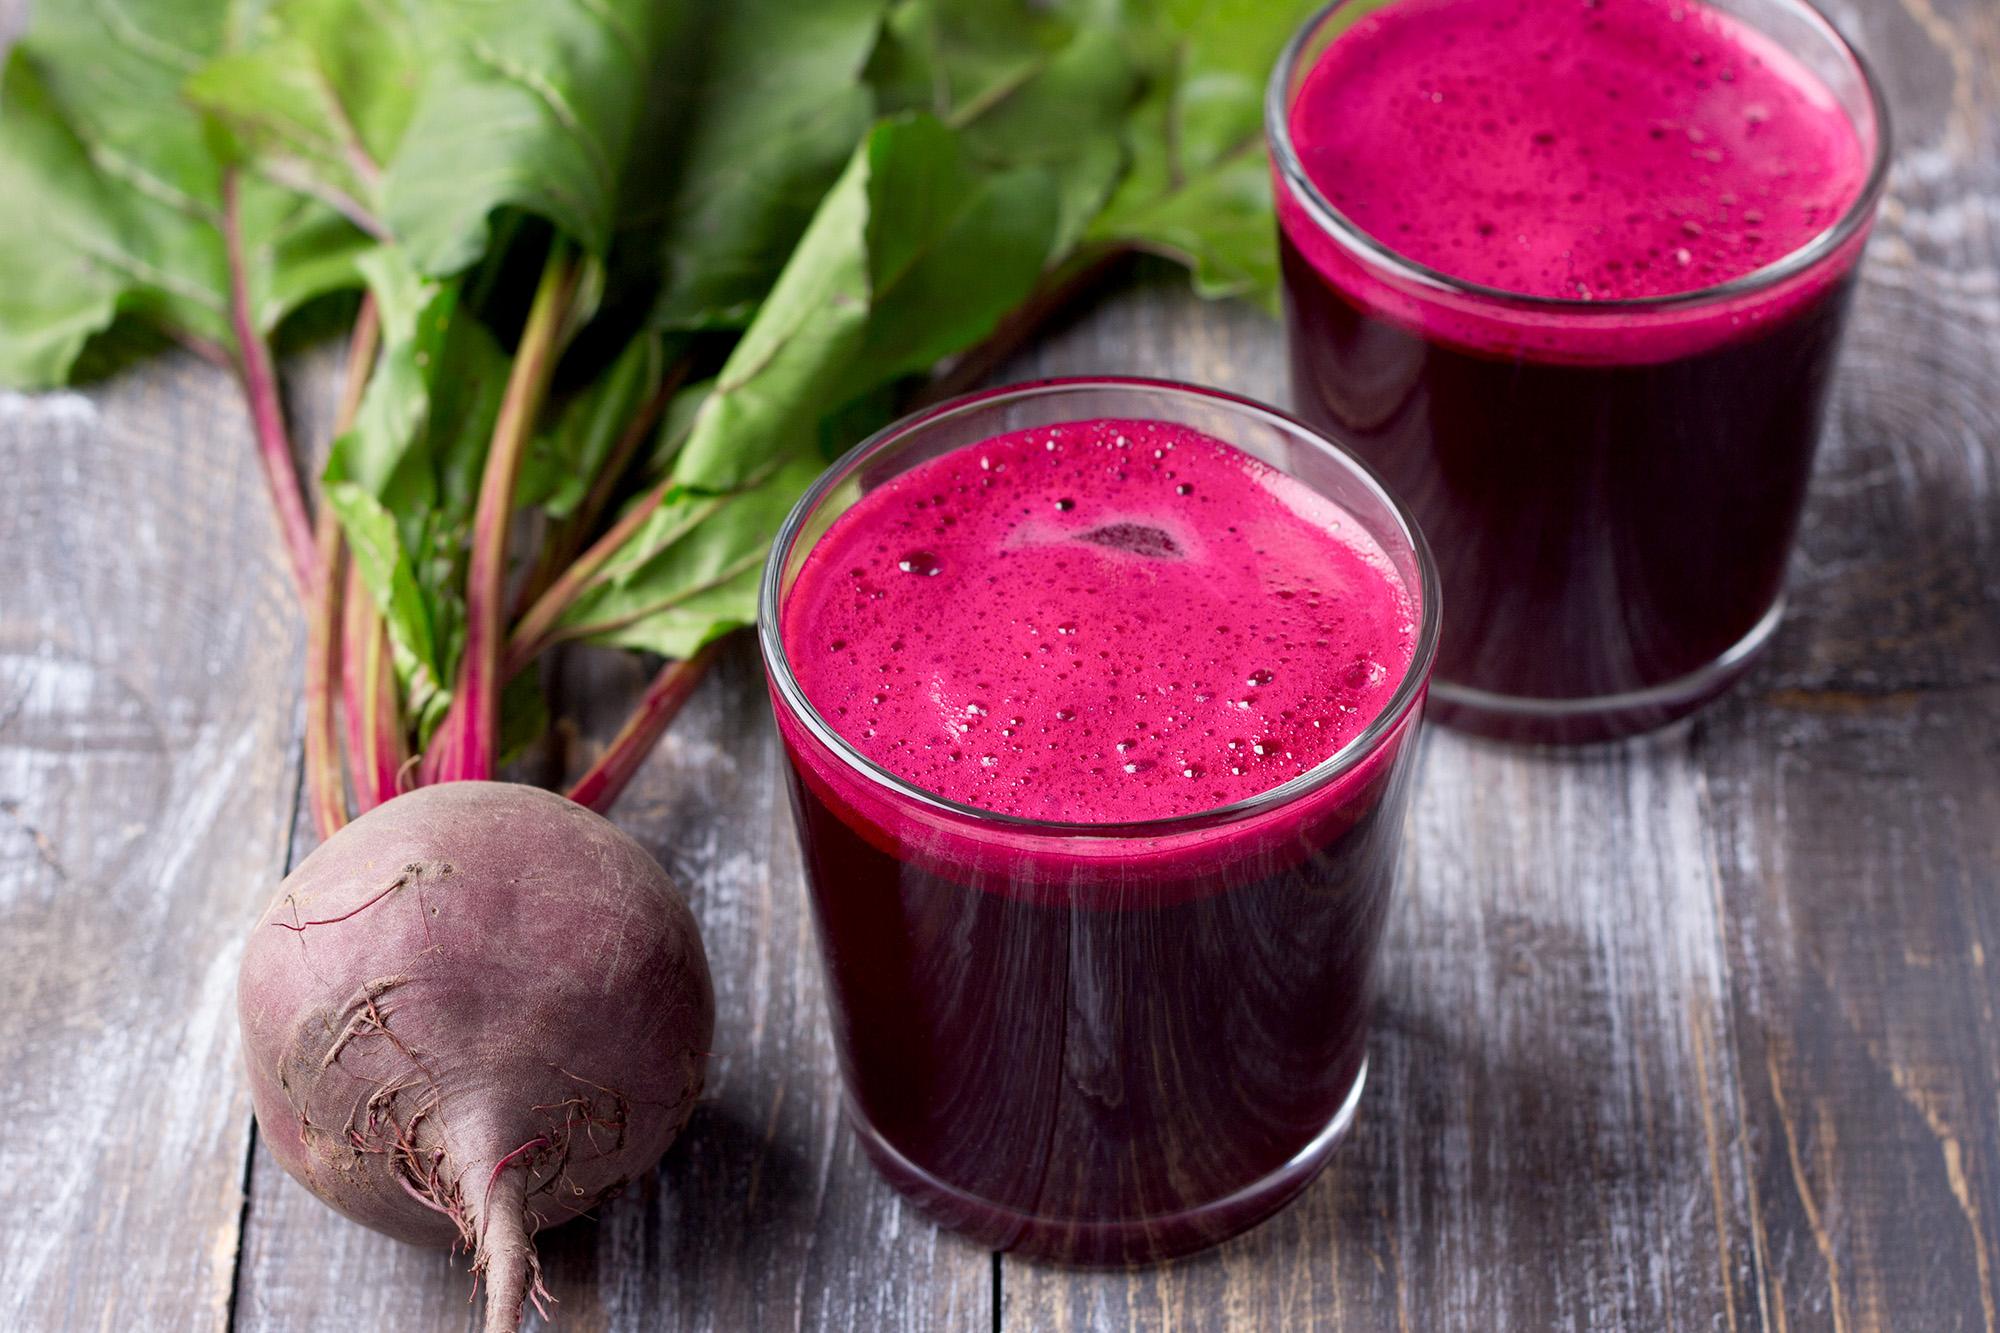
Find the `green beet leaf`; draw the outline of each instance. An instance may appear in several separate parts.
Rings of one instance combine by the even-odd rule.
[[[985,175],[970,168],[960,138],[932,116],[920,114],[886,124],[871,137],[867,244],[872,306],[860,350],[846,372],[848,397],[921,370],[980,341],[1032,291],[1053,244],[1059,222],[1057,188],[1049,171],[1037,164]]]
[[[717,493],[740,490],[786,459],[817,447],[821,417],[881,384],[975,343],[1032,290],[1057,227],[1056,191],[1050,175],[1038,166],[985,176],[967,166],[959,136],[926,112],[886,120],[871,133],[827,197],[756,318],[726,363],[676,464],[675,479],[688,489]]]
[[[335,445],[327,477],[352,479],[380,498],[430,415],[430,394],[460,295],[459,283],[428,280],[412,270],[403,251],[395,247],[382,247],[364,257],[358,264],[374,297],[381,329],[380,351],[352,428]]]
[[[1076,26],[1051,6],[1019,0],[901,0],[891,6],[866,73],[885,113],[924,110],[950,124],[961,125],[1032,82],[1072,40]]]
[[[1298,0],[1131,0],[1131,28],[1154,71],[1148,93],[1130,123],[1131,170],[1086,234],[1093,241],[1137,245],[1171,255],[1190,266],[1196,289],[1206,296],[1247,295],[1274,306],[1277,263],[1268,165],[1262,134],[1263,93],[1272,67],[1285,41],[1318,6]]]
[[[387,239],[382,192],[382,166],[396,150],[413,113],[424,75],[409,12],[401,6],[362,0],[284,0],[258,15],[242,48],[209,62],[183,84],[183,97],[230,127],[266,178],[329,204],[377,238]]]
[[[656,330],[637,335],[608,369],[565,407],[554,424],[531,442],[518,479],[515,500],[517,507],[540,506],[551,519],[568,517],[583,500],[631,421],[656,391],[664,373],[667,343]]]
[[[859,75],[876,41],[883,0],[710,0],[690,49],[683,54],[679,95],[690,107],[676,131],[683,150],[665,214],[665,285],[656,308],[655,323],[671,329],[743,328],[760,305],[874,117],[873,96]]]
[[[1141,73],[1117,18],[1082,7],[1074,17],[1055,7],[1018,0],[906,0],[893,9],[868,71],[883,111],[928,110],[961,132],[967,157],[986,172],[1032,165],[1046,168],[1058,182],[1060,219],[1052,247],[1054,257],[1066,253],[1101,208],[1124,169],[1124,125],[1141,89]]]
[[[126,240],[141,224],[124,216],[129,199],[97,176],[84,145],[62,120],[27,53],[17,48],[9,61],[0,95],[0,194],[10,202],[0,223],[0,380],[18,387],[44,387],[63,383],[88,337],[111,324],[121,297],[145,268]],[[203,297],[202,335],[219,338],[226,329],[225,311],[207,303],[208,291],[196,284]]]
[[[867,247],[869,152],[865,142],[825,198],[751,325],[735,347],[691,425],[689,439],[675,463],[677,483],[692,490],[719,494],[738,490],[768,472],[779,459],[799,453],[814,436],[817,419],[838,387],[840,374],[862,343],[870,305]]]
[[[176,94],[189,73],[223,52],[227,6],[222,0],[155,0],[117,5],[44,5],[9,57],[0,96],[0,188],[10,204],[0,223],[0,376],[18,386],[43,387],[65,379],[85,341],[121,314],[130,314],[215,355],[233,350],[228,257],[223,234],[225,176],[234,161],[234,144]],[[238,201],[249,309],[258,332],[265,335],[298,306],[321,293],[358,284],[354,261],[369,245],[365,236],[322,205],[256,179],[244,179]]]
[[[755,616],[756,576],[780,523],[824,465],[816,455],[794,459],[756,486],[725,498],[677,497],[658,514],[663,532],[678,529],[682,536],[662,543],[648,559],[608,565],[600,582],[577,601],[559,623],[560,634],[614,646],[640,647],[672,656],[685,656],[683,637],[694,626],[689,611],[710,632],[751,621]]]
[[[385,221],[420,271],[434,275],[452,274],[473,265],[488,249],[490,215],[508,204],[548,219],[596,257],[607,254],[617,220],[622,176],[667,8],[656,0],[424,0],[414,5],[418,38],[428,66],[423,88],[382,183]]]
[[[376,237],[400,242],[419,271],[435,277],[455,273],[475,264],[492,244],[491,215],[509,206],[546,218],[601,258],[608,250],[617,218],[621,181],[660,40],[683,6],[640,0],[281,0],[249,20],[240,47],[183,73],[185,98],[231,129],[266,179],[329,203]]]
[[[675,659],[687,659],[711,640],[754,621],[762,571],[754,562],[726,581],[689,593],[681,600],[625,626],[593,635],[589,642],[606,647],[644,650]]]

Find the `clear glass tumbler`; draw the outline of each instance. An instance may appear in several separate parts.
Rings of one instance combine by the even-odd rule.
[[[1799,519],[1857,265],[1888,173],[1889,133],[1885,101],[1863,62],[1820,15],[1799,0],[1715,0],[1711,7],[1776,42],[1822,81],[1852,125],[1869,172],[1853,205],[1799,248],[1733,280],[1683,294],[1643,299],[1542,299],[1462,281],[1401,255],[1336,209],[1308,176],[1293,140],[1291,112],[1310,71],[1331,42],[1385,6],[1382,0],[1334,0],[1294,37],[1271,77],[1265,115],[1277,196],[1294,409],[1349,442],[1410,506],[1432,541],[1451,618],[1441,640],[1431,715],[1446,724],[1508,739],[1579,743],[1640,732],[1684,716],[1730,687],[1772,636],[1783,614],[1785,568]],[[1440,0],[1390,0],[1390,4],[1440,7]]]
[[[1365,467],[1320,433],[1259,404],[1214,391],[1142,380],[1088,379],[1010,387],[959,399],[900,422],[859,446],[816,483],[784,524],[765,571],[759,625],[815,918],[850,1116],[873,1162],[893,1185],[933,1218],[990,1246],[1065,1262],[1103,1264],[1156,1260],[1211,1244],[1262,1219],[1303,1188],[1329,1157],[1352,1120],[1364,1079],[1371,976],[1401,842],[1418,725],[1439,628],[1437,577],[1416,524]],[[946,451],[1019,429],[1099,418],[1170,420],[1218,438],[1291,475],[1342,507],[1387,553],[1419,611],[1416,652],[1390,703],[1357,738],[1318,767],[1257,797],[1188,817],[1121,824],[1044,823],[959,805],[896,777],[852,749],[804,697],[788,660],[780,612],[808,550],[867,491]]]

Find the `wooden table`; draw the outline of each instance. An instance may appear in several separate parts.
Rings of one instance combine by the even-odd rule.
[[[2000,1228],[2000,984],[2000,684],[2000,6],[1951,0],[1866,0],[1834,11],[1887,78],[1901,161],[1874,240],[1778,642],[1745,687],[1688,725],[1615,747],[1540,753],[1429,733],[1390,937],[1370,1085],[1354,1137],[1300,1202],[1249,1235],[1185,1263],[1087,1274],[993,1257],[927,1225],[876,1179],[838,1115],[835,1071],[772,723],[753,651],[740,643],[690,706],[615,812],[691,893],[715,970],[719,1020],[709,1097],[666,1161],[599,1216],[543,1238],[562,1329],[770,1329],[1995,1330]],[[399,1245],[338,1219],[287,1178],[255,1143],[234,1019],[234,973],[246,930],[282,872],[310,846],[299,803],[302,635],[240,407],[229,386],[188,358],[167,357],[79,394],[0,398],[0,1330],[422,1330],[476,1326],[464,1262]],[[1142,371],[1284,397],[1278,330],[1250,309],[1200,306],[1159,273],[1128,284],[1032,349],[1008,373]],[[605,654],[565,658],[551,684],[577,714],[576,764],[638,687],[637,666]],[[337,368],[329,350],[291,365],[294,413],[322,439]]]

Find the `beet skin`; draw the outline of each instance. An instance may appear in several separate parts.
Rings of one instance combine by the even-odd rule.
[[[695,921],[679,892],[648,852],[595,813],[551,793],[511,783],[455,782],[420,788],[366,813],[315,850],[284,882],[248,941],[239,978],[239,1012],[260,1134],[286,1171],[347,1217],[408,1242],[470,1248],[488,1285],[487,1330],[516,1328],[525,1298],[540,1290],[530,1235],[592,1208],[653,1164],[684,1125],[701,1090],[713,1023],[712,983]]]

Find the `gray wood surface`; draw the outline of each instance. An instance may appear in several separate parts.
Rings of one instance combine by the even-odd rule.
[[[1995,1330],[2000,1230],[2000,936],[2000,9],[1989,0],[1847,0],[1832,9],[1891,88],[1901,154],[1859,299],[1778,642],[1744,688],[1687,725],[1621,745],[1558,754],[1427,735],[1362,1115],[1335,1163],[1294,1207],[1239,1240],[1176,1265],[1097,1274],[1000,1261],[924,1224],[876,1179],[844,1126],[774,736],[753,651],[740,643],[695,698],[615,813],[691,894],[717,976],[718,1053],[707,1101],[662,1166],[594,1219],[544,1237],[560,1329],[1619,1330]],[[184,358],[167,358],[82,393],[0,402],[0,1329],[416,1329],[474,1326],[465,1267],[345,1224],[254,1151],[230,996],[241,935],[284,868],[310,845],[297,811],[299,627],[240,407],[226,382]],[[1177,376],[1283,398],[1276,327],[1248,309],[1203,306],[1157,275],[1114,292],[1015,361],[1008,377],[1101,370]],[[579,653],[548,681],[572,713],[574,744],[545,758],[546,776],[579,767],[641,684],[632,662]],[[297,413],[324,423],[334,359],[323,353],[289,373]]]
[[[0,1329],[221,1328],[229,1311],[250,1120],[235,1022],[234,973],[244,927],[282,868],[290,822],[302,635],[243,415],[232,390],[186,356],[156,361],[88,394],[0,398],[0,1034]]]

